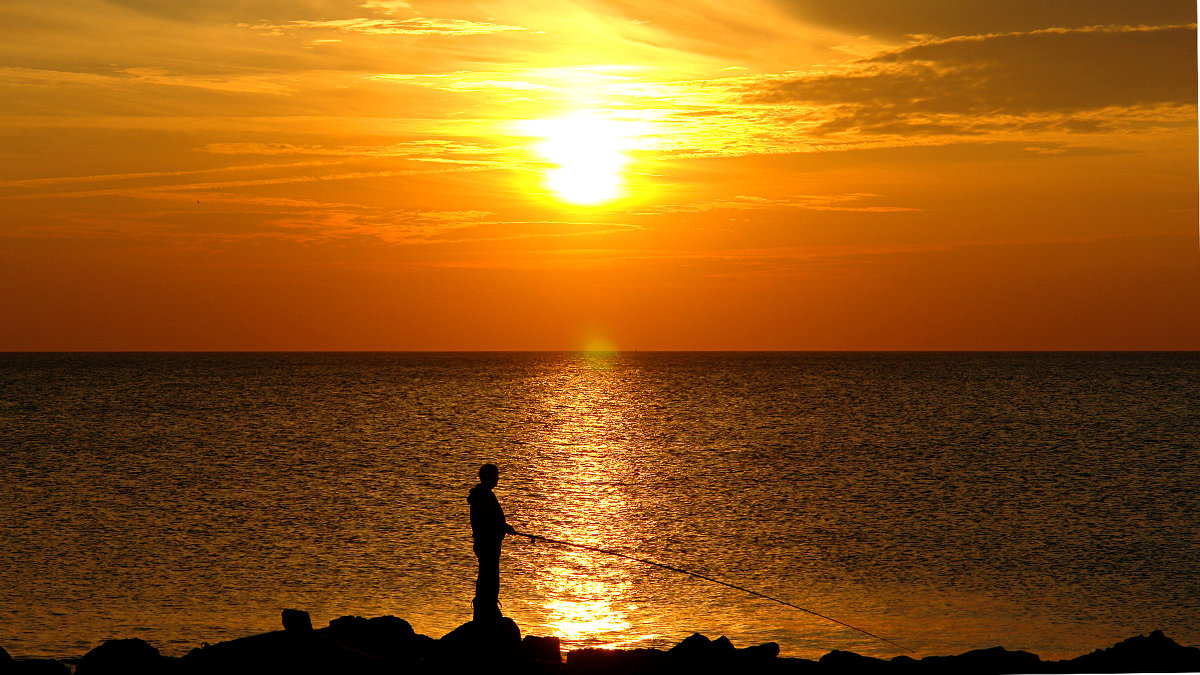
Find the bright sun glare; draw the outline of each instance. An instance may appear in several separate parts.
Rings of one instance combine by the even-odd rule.
[[[637,125],[631,122],[616,120],[592,112],[581,112],[562,118],[532,121],[527,125],[531,133],[544,139],[537,147],[538,151],[556,166],[547,172],[547,186],[563,200],[580,205],[594,205],[620,197],[624,189],[624,169],[629,160],[627,152],[633,145]]]

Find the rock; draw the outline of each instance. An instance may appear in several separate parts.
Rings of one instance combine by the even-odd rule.
[[[900,655],[892,658],[889,662],[894,672],[900,675],[917,674],[923,672],[921,662],[907,655]]]
[[[1032,673],[1045,672],[1045,666],[1037,655],[1023,651],[1010,651],[997,646],[993,648],[972,650],[956,656],[937,656],[922,658],[918,663],[920,672],[932,675],[956,675],[960,673],[971,673],[975,675],[1005,675],[1013,673]]]
[[[496,620],[484,622],[468,621],[441,638],[440,642],[448,646],[481,647],[494,647],[505,652],[519,653],[521,641],[520,629],[512,619],[505,617]]]
[[[712,641],[709,646],[709,652],[718,654],[731,655],[736,652],[736,649],[730,640],[726,636],[721,636],[716,640]]]
[[[1200,671],[1200,648],[1182,646],[1163,634],[1159,629],[1146,636],[1135,636],[1106,649],[1101,649],[1067,661],[1057,662],[1073,672],[1112,673],[1137,671],[1144,672],[1187,672]]]
[[[786,657],[781,658],[777,658],[767,672],[794,675],[804,675],[811,674],[816,675],[824,672],[821,668],[818,662],[800,658]]]
[[[46,659],[27,659],[15,660],[7,651],[0,647],[0,675],[70,675],[70,670],[66,665],[56,660]]]
[[[738,650],[739,655],[749,662],[762,662],[771,661],[777,658],[780,652],[780,647],[778,643],[774,642],[771,642],[744,648]]]
[[[558,664],[562,663],[560,642],[558,637],[554,636],[547,637],[527,636],[522,640],[522,654],[527,659],[537,662]]]
[[[154,675],[166,672],[169,668],[170,661],[164,658],[155,647],[139,638],[109,640],[90,651],[82,657],[76,669],[76,675]]]
[[[727,639],[722,637],[716,642],[699,633],[694,633],[667,651],[667,672],[691,673],[701,675],[727,667],[734,649]]]
[[[370,618],[344,616],[329,622],[329,626],[314,631],[308,614],[300,610],[283,610],[281,617],[284,629],[194,649],[182,659],[165,658],[154,647],[140,639],[108,640],[79,659],[76,675],[374,675],[454,673],[486,673],[490,675],[858,675],[1004,675],[1016,673],[1057,673],[1200,672],[1200,648],[1181,646],[1160,631],[1127,639],[1117,644],[1068,661],[1044,662],[1035,654],[996,647],[969,651],[956,656],[894,657],[889,661],[838,650],[830,652],[817,661],[779,657],[780,646],[775,642],[739,649],[725,636],[712,640],[696,632],[666,651],[654,649],[613,650],[585,649],[569,651],[564,662],[558,637],[521,636],[520,627],[509,618],[465,623],[438,640],[416,634],[408,622],[394,616]],[[48,659],[14,659],[0,648],[0,675],[71,675],[67,663]]]
[[[709,638],[699,633],[694,633],[677,644],[668,650],[668,654],[685,657],[690,656],[700,656],[704,654],[712,642]]]
[[[263,672],[277,662],[281,666],[299,658],[296,653],[307,640],[280,630],[204,646],[189,651],[182,659],[185,665],[193,671],[205,673],[230,673],[234,674]]]
[[[431,662],[440,652],[440,649],[438,640],[421,634],[416,634],[408,644],[404,660],[418,664]]]
[[[663,672],[667,661],[667,653],[654,649],[612,650],[587,648],[570,651],[567,656],[565,670],[568,675],[649,675]]]
[[[503,617],[494,620],[482,621],[469,621],[439,639],[434,657],[440,668],[452,668],[459,671],[481,669],[515,673],[522,661],[522,644],[519,626],[511,619]]]
[[[329,673],[344,673],[356,675],[372,675],[395,672],[395,664],[378,657],[338,644],[316,630],[309,633],[274,631],[268,633],[242,638],[194,649],[180,660],[187,673],[230,675],[262,675],[280,673],[291,675],[325,675]]]
[[[563,667],[559,638],[554,636],[547,637],[527,636],[522,640],[522,661],[526,664],[525,671],[529,675],[561,675]]]
[[[292,609],[284,609],[281,614],[282,624],[285,631],[291,633],[297,633],[304,634],[311,633],[313,629],[310,616],[307,611]]]
[[[737,673],[768,668],[779,653],[779,645],[773,642],[744,649],[737,649],[727,637],[721,636],[715,640],[710,640],[705,636],[695,633],[674,646],[667,652],[669,671],[692,674],[719,673],[729,672]]]
[[[59,661],[50,659],[23,659],[15,660],[11,659],[7,661],[0,660],[0,674],[7,675],[70,675],[71,671],[65,664]]]
[[[384,658],[395,659],[403,659],[412,655],[416,634],[408,622],[400,618],[388,615],[368,619],[356,616],[343,616],[330,622],[328,626],[319,631],[334,642],[346,647]]]
[[[894,667],[887,661],[871,657],[863,656],[853,652],[834,650],[821,657],[818,662],[823,672],[836,673],[844,673],[848,675],[866,675],[888,673],[894,672]]]

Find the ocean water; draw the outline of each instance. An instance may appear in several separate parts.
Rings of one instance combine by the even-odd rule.
[[[307,609],[318,626],[343,614],[401,616],[435,638],[469,619],[475,571],[465,497],[483,461],[502,467],[498,495],[516,529],[676,565],[766,593],[891,639],[923,656],[999,645],[1063,659],[1159,628],[1183,644],[1200,644],[1200,355],[1193,353],[1047,354],[577,353],[286,353],[282,354],[0,354],[0,645],[16,656],[73,657],[112,637],[142,637],[167,653],[278,628],[281,608]],[[784,655],[815,658],[834,648],[887,657],[901,650],[830,621],[711,583],[618,558],[509,537],[502,561],[502,607],[528,634],[559,635],[567,648],[586,646],[668,646],[696,631],[743,646],[776,640]]]

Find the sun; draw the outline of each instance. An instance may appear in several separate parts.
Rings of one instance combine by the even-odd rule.
[[[623,195],[625,190],[625,168],[629,161],[628,151],[635,146],[637,127],[635,123],[619,120],[593,112],[582,112],[559,118],[530,121],[527,126],[531,134],[543,139],[537,146],[538,152],[553,165],[546,173],[546,184],[561,200],[578,205],[595,205],[610,201]]]

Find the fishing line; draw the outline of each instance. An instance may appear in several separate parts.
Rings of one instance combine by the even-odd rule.
[[[893,641],[831,617],[772,596],[695,572],[653,561],[634,557],[616,551],[520,532],[516,535],[527,537],[531,540],[538,540],[559,545],[587,550],[636,562],[665,569],[701,579],[737,590],[802,611],[851,629],[909,652],[915,651]]]

